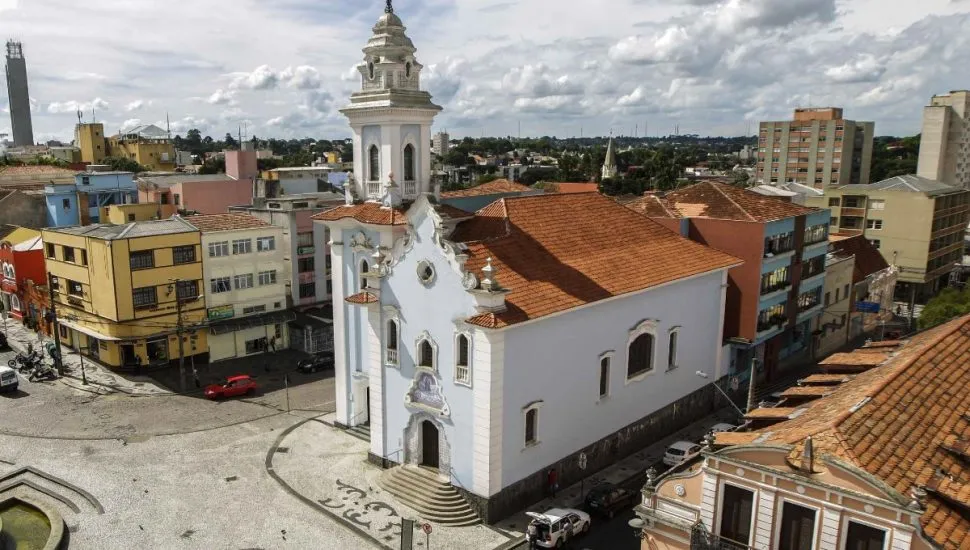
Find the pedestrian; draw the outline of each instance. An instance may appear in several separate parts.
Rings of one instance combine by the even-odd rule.
[[[530,550],[534,550],[537,546],[538,533],[535,523],[531,523],[528,525],[526,538],[529,543]]]
[[[896,310],[896,315],[898,316],[902,316],[902,310],[901,305],[897,305]]]
[[[135,357],[135,372],[136,376],[141,374],[141,369],[142,361],[141,356],[136,354]]]
[[[551,493],[552,498],[555,498],[558,488],[558,479],[557,472],[555,468],[551,468],[548,472],[547,478],[549,489]]]
[[[276,346],[276,337],[274,336],[270,338],[269,343],[271,350],[274,354],[277,351]]]

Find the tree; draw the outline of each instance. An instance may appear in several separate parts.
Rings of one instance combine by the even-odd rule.
[[[239,145],[237,141],[231,134],[227,132],[225,138],[224,143],[226,149],[238,149]]]
[[[147,171],[147,168],[141,165],[134,160],[122,157],[105,157],[101,163],[107,165],[114,171],[121,171],[137,173]]]
[[[745,170],[741,170],[733,172],[732,185],[738,187],[744,188],[748,187],[749,178],[749,174]]]
[[[970,313],[970,289],[959,290],[951,287],[945,289],[927,303],[919,317],[919,329],[927,329],[944,323],[957,317]]]
[[[203,163],[202,167],[198,170],[198,174],[216,174],[225,173],[225,158],[210,158]]]
[[[444,164],[457,167],[466,166],[476,163],[473,158],[469,157],[467,153],[460,149],[456,148],[448,152],[443,159]]]
[[[487,173],[478,177],[476,181],[476,185],[480,185],[494,181],[500,178],[494,173]]]

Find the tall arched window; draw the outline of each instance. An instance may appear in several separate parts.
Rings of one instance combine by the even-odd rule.
[[[414,148],[410,143],[404,147],[404,181],[415,181],[414,153]]]
[[[654,337],[651,333],[643,333],[636,337],[629,345],[628,372],[628,378],[632,377],[650,370],[653,368],[653,359]]]
[[[368,288],[368,281],[366,277],[369,270],[369,265],[367,260],[362,260],[360,264],[360,274],[359,272],[360,289],[363,290]]]
[[[457,384],[470,385],[471,381],[471,374],[469,360],[469,340],[467,335],[463,334],[457,334],[455,344],[455,380]]]
[[[380,176],[379,155],[379,148],[375,145],[371,145],[368,155],[369,166],[368,179],[370,181],[379,181]]]
[[[398,325],[396,320],[392,319],[387,321],[387,325],[385,349],[386,351],[385,355],[387,364],[394,365],[398,365]]]
[[[431,344],[428,340],[422,340],[419,345],[418,352],[418,366],[429,368],[433,368],[434,354],[433,348]]]

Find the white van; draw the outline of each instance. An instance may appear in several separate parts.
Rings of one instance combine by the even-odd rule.
[[[18,376],[15,370],[6,366],[0,366],[0,392],[7,391],[16,391],[19,384]]]

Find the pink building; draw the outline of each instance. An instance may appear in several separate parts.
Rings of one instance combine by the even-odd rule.
[[[251,205],[253,184],[252,180],[236,180],[223,175],[202,175],[179,174],[160,176],[147,176],[138,179],[139,203],[153,202],[165,205],[174,205],[176,209],[203,214],[216,214],[228,212],[229,206]]]
[[[246,180],[251,181],[258,176],[257,157],[257,153],[252,147],[252,143],[243,141],[241,150],[236,151],[230,150],[225,151],[225,157],[226,175],[235,180]]]

